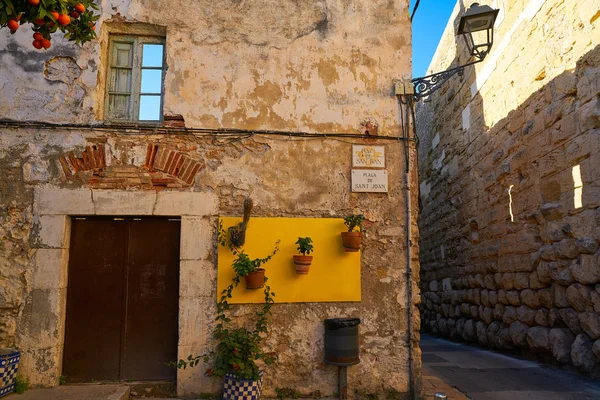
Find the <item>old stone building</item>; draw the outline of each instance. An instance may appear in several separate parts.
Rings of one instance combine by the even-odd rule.
[[[487,3],[501,10],[496,22],[494,48],[483,62],[467,69],[462,77],[454,77],[418,109],[420,199],[423,209],[419,221],[423,330],[439,335],[498,349],[516,349],[566,367],[597,374],[600,363],[600,13],[597,0],[498,0]],[[466,63],[467,56],[462,39],[454,35],[459,16],[473,2],[460,0],[457,5],[430,66],[431,73]]]
[[[363,213],[367,219],[361,253],[344,253],[338,234],[315,244],[315,275],[323,271],[334,289],[353,274],[331,265],[317,264],[328,255],[354,260],[359,284],[350,301],[325,293],[323,286],[305,287],[298,276],[286,287],[273,278],[269,281],[279,294],[301,289],[314,296],[274,305],[266,345],[276,362],[265,369],[265,394],[273,396],[276,388],[291,388],[304,395],[330,396],[337,391],[338,368],[324,363],[323,319],[359,316],[361,363],[348,368],[349,394],[355,398],[371,394],[400,398],[414,391],[420,368],[418,301],[418,254],[416,243],[417,181],[416,148],[404,137],[400,114],[404,110],[394,93],[394,83],[411,77],[411,32],[407,0],[345,1],[322,0],[206,1],[102,0],[96,40],[79,47],[57,38],[48,52],[32,49],[30,28],[23,25],[15,35],[0,30],[0,340],[0,347],[16,347],[22,352],[21,373],[32,385],[55,386],[61,375],[76,380],[71,371],[81,372],[80,381],[111,373],[118,380],[155,378],[142,368],[211,350],[217,292],[218,255],[217,232],[219,217],[240,217],[244,198],[253,198],[255,220],[285,221],[286,230],[301,218],[308,227],[305,236],[319,236],[318,221],[332,220],[343,228],[343,216]],[[384,149],[386,164],[376,174],[387,174],[386,192],[355,192],[352,188],[352,155],[355,144]],[[175,371],[179,396],[219,392],[220,381],[204,376],[205,366]],[[268,264],[268,271],[288,271],[296,245],[282,241],[278,255]],[[137,276],[123,278],[123,259],[146,268]],[[96,354],[95,362],[66,347],[65,338]],[[234,313],[241,323],[254,313],[253,305],[240,305]],[[86,302],[69,301],[84,295]]]

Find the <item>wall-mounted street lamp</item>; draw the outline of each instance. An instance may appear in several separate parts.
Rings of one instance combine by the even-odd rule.
[[[456,74],[462,75],[464,68],[483,61],[492,48],[494,24],[499,10],[496,10],[486,5],[482,6],[474,2],[464,15],[460,19],[457,35],[464,35],[467,45],[470,54],[475,60],[464,65],[420,78],[416,78],[411,81],[414,86],[415,98],[418,101],[429,96],[451,77]],[[482,32],[473,36],[477,32]]]

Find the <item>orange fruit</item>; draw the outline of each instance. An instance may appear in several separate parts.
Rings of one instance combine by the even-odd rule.
[[[80,13],[83,13],[85,10],[85,6],[81,3],[79,3],[75,5],[75,10]]]
[[[17,21],[18,20],[12,19],[7,22],[7,26],[11,31],[15,31],[18,29],[19,25]]]
[[[79,13],[78,13],[75,11],[71,11],[70,16],[75,19],[79,18]]]
[[[59,17],[59,13],[55,11],[51,11],[50,13],[52,16],[54,20],[58,20]]]
[[[44,49],[47,49],[51,47],[51,41],[47,39],[42,39],[40,42],[40,43]]]
[[[39,41],[43,39],[43,35],[41,33],[37,32],[36,31],[33,35],[33,39],[36,41]]]
[[[38,25],[42,25],[45,24],[45,20],[42,18],[37,18],[33,20],[34,24]]]
[[[60,25],[65,26],[70,24],[70,18],[68,15],[64,14],[60,14],[58,21]]]
[[[33,44],[33,47],[37,49],[41,49],[43,47],[40,41],[36,40],[34,40],[32,44]]]
[[[28,3],[32,6],[38,6],[40,2],[40,0],[28,0]]]

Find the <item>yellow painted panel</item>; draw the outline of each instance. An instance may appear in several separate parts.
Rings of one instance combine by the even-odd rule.
[[[246,234],[245,252],[253,259],[266,257],[273,251],[276,241],[280,240],[279,251],[264,267],[277,303],[308,302],[354,302],[361,301],[360,252],[344,252],[340,233],[347,230],[342,219],[326,218],[251,218]],[[311,237],[314,245],[313,260],[308,275],[296,275],[292,256],[298,254],[295,243],[299,237]],[[229,249],[219,245],[218,256],[218,296],[230,283],[235,274],[231,265],[234,258]],[[234,292],[230,304],[259,303],[265,300],[261,290],[247,290],[243,280]],[[221,220],[225,229],[240,222],[242,218],[224,217]]]

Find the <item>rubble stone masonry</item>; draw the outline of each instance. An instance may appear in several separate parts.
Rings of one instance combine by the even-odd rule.
[[[494,48],[484,62],[466,69],[463,77],[455,76],[418,109],[420,197],[422,208],[419,222],[422,302],[422,330],[438,335],[503,350],[515,350],[596,375],[600,372],[600,11],[598,0],[499,0],[486,3],[501,9],[496,25]],[[465,63],[467,58],[463,39],[454,35],[459,16],[472,2],[460,0],[430,66],[430,73]]]

